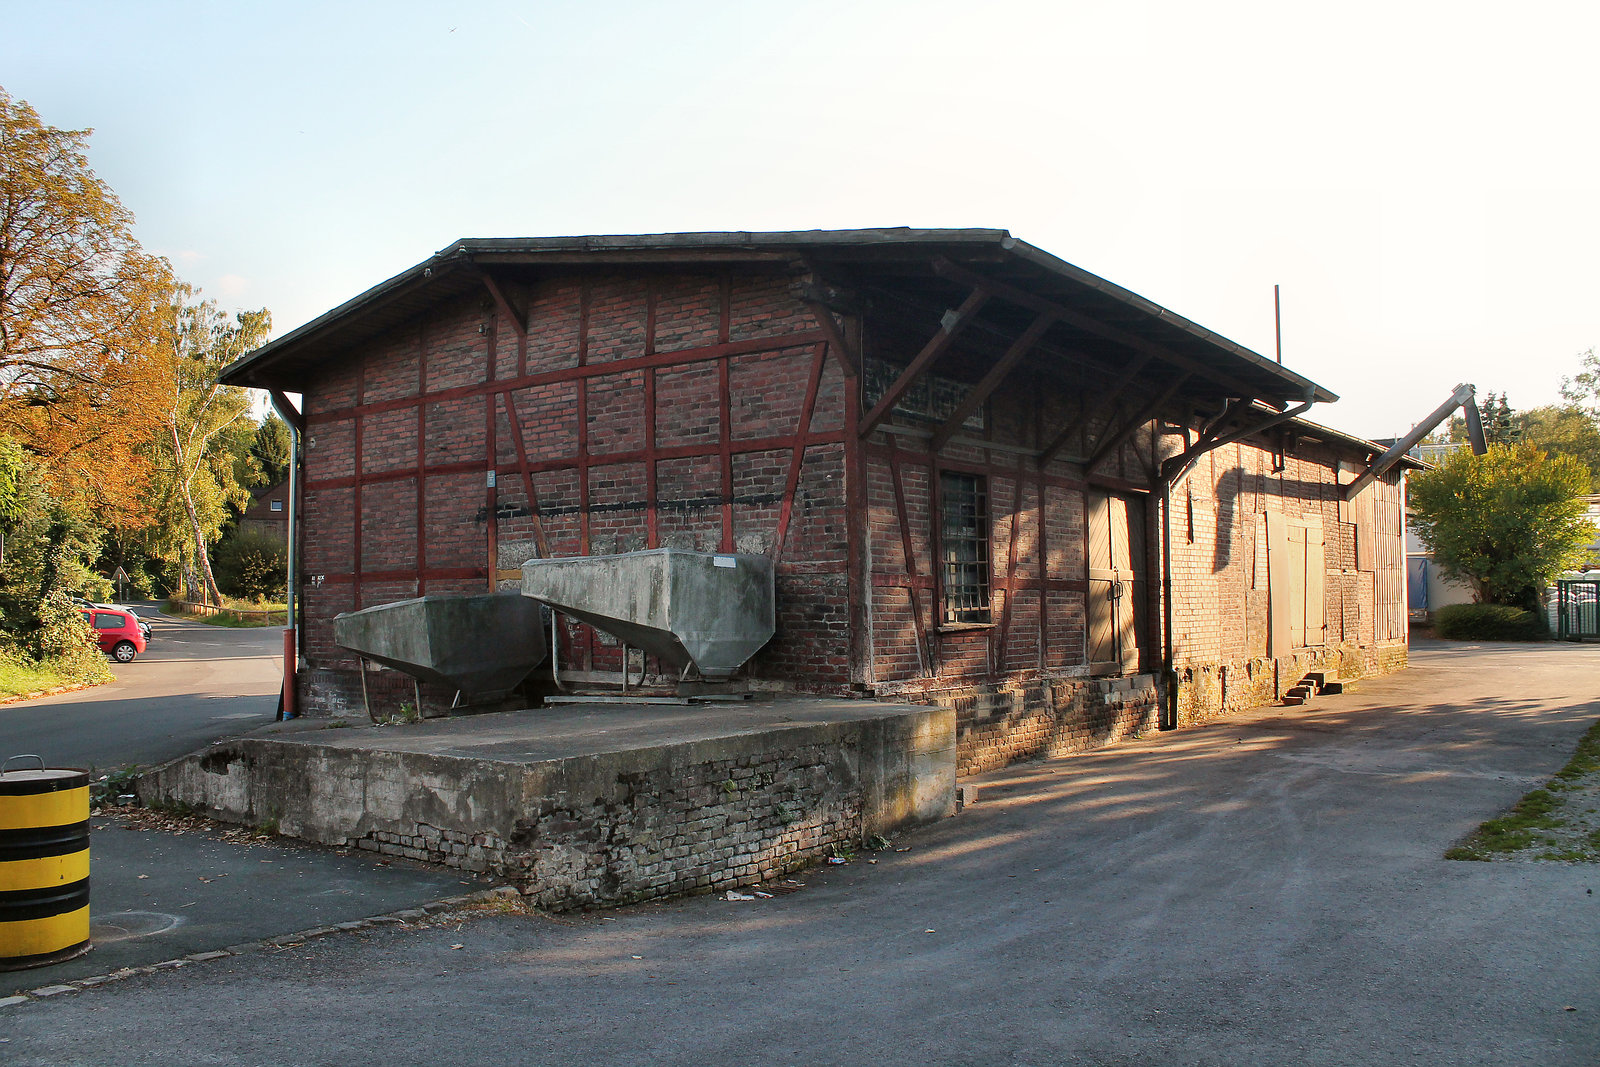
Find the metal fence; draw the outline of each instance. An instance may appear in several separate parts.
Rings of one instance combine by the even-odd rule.
[[[1600,638],[1600,579],[1562,579],[1557,582],[1555,605],[1555,630],[1558,638],[1572,640],[1587,638]]]

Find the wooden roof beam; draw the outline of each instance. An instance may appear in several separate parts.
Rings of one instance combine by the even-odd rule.
[[[1116,364],[1086,353],[1069,351],[1041,339],[1031,350],[1040,356],[1107,374],[1116,368]],[[991,340],[1007,344],[1013,339],[1011,332],[989,322],[977,321],[968,329],[968,344],[976,354],[998,357],[999,345],[988,346],[984,343]],[[938,313],[936,305],[910,297],[902,293],[887,289],[873,288],[869,292],[875,297],[882,297],[921,314]],[[1048,373],[1052,370],[1046,363],[1034,362]],[[893,319],[898,323],[904,323],[904,319],[897,315]],[[983,341],[975,340],[974,335],[982,335]]]
[[[883,421],[910,388],[951,345],[959,334],[969,325],[991,295],[983,285],[976,285],[959,309],[946,314],[939,330],[898,377],[874,406],[861,420],[858,435],[865,438]]]
[[[846,340],[832,311],[822,303],[808,300],[807,305],[826,338],[829,349],[839,361],[841,369],[846,377],[853,379],[859,377],[861,365],[860,359]]]
[[[1046,313],[1038,316],[958,405],[956,409],[934,433],[929,450],[937,454],[968,418],[981,406],[1055,321],[1054,315]]]
[[[1099,397],[1092,408],[1086,404],[1076,418],[1072,419],[1037,456],[1040,465],[1050,462],[1080,428],[1087,426],[1093,419],[1103,413],[1118,397],[1150,360],[1149,353],[1140,353],[1125,369],[1109,390]]]
[[[1197,374],[1224,386],[1232,395],[1248,399],[1256,398],[1257,391],[1236,378],[1201,361],[1033,294],[968,270],[941,256],[932,262],[935,272],[948,280],[985,289],[994,296],[1038,313],[1050,313],[1069,325],[1180,367],[1191,374]]]
[[[1159,394],[1146,403],[1137,413],[1126,422],[1116,435],[1107,440],[1103,439],[1097,444],[1094,452],[1085,463],[1085,471],[1090,472],[1108,455],[1117,449],[1139,427],[1145,423],[1164,405],[1172,398],[1191,375],[1186,372],[1179,375]]]
[[[509,302],[490,271],[478,269],[477,273],[502,314],[509,319],[520,341],[526,342],[526,325],[524,315]]]

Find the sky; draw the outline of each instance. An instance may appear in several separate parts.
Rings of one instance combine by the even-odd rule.
[[[269,308],[278,336],[464,237],[913,226],[1000,228],[1271,358],[1274,352],[1273,285],[1281,286],[1283,361],[1342,397],[1308,417],[1366,437],[1401,435],[1466,380],[1523,408],[1558,402],[1561,380],[1600,339],[1600,86],[1594,74],[1600,3],[1351,1],[1335,5],[1137,0],[1041,3],[850,2],[472,3],[193,3],[0,0],[0,86],[58,128],[94,128],[89,160],[135,215],[139,240],[227,309]]]

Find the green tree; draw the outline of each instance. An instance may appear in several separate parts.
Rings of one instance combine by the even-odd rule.
[[[0,557],[0,626],[7,646],[18,649],[35,659],[71,651],[81,619],[70,608],[66,595],[81,592],[103,593],[106,585],[90,568],[98,554],[102,531],[74,509],[63,506],[48,494],[42,473],[29,455],[8,438],[0,438]]]
[[[244,527],[219,543],[215,550],[218,584],[231,595],[255,599],[283,596],[286,585],[287,545],[272,534]]]
[[[274,486],[287,477],[291,460],[292,438],[287,424],[275,414],[269,413],[257,428],[249,453],[256,461],[261,472],[262,479],[259,486]]]
[[[234,456],[226,447],[228,431],[249,418],[250,399],[245,389],[220,385],[216,377],[224,366],[264,343],[270,330],[270,315],[265,309],[240,312],[230,318],[211,301],[197,299],[198,294],[186,286],[179,289],[181,300],[172,310],[164,362],[166,377],[159,433],[155,445],[160,471],[159,520],[150,537],[151,550],[176,568],[183,595],[221,604],[221,595],[210,563],[209,550],[229,516],[229,505],[242,507],[249,497],[236,476]]]
[[[1479,406],[1480,419],[1484,432],[1485,442],[1492,444],[1513,444],[1521,439],[1521,425],[1508,403],[1507,394],[1489,392]],[[1462,440],[1465,439],[1464,421]]]
[[[1593,415],[1578,405],[1569,403],[1565,405],[1547,405],[1521,412],[1523,440],[1552,454],[1570,456],[1584,464],[1590,472],[1589,493],[1600,493],[1600,425]]]
[[[1561,392],[1563,397],[1569,404],[1594,406],[1600,401],[1600,356],[1594,346],[1578,354],[1581,369],[1576,375],[1562,378]]]
[[[1471,583],[1481,601],[1537,610],[1540,593],[1563,571],[1581,565],[1597,532],[1586,516],[1582,496],[1591,482],[1588,470],[1571,456],[1552,456],[1530,444],[1494,444],[1481,458],[1464,449],[1446,457],[1436,469],[1411,476],[1408,494],[1416,530],[1445,574]]]

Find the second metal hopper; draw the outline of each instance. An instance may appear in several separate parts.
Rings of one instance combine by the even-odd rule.
[[[692,664],[707,681],[726,680],[770,639],[775,631],[775,595],[772,563],[765,555],[709,554],[665,548],[612,555],[531,560],[523,565],[523,593],[682,670]]]

